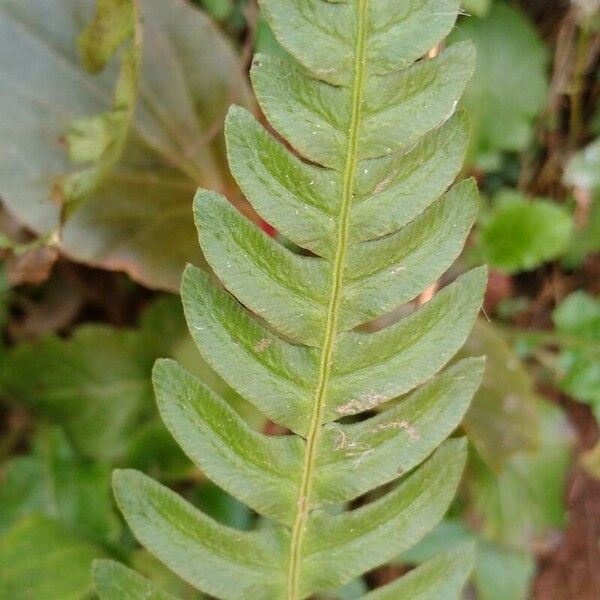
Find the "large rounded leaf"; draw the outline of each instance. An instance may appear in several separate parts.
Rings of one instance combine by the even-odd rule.
[[[61,250],[74,259],[106,268],[126,271],[137,280],[154,287],[177,289],[184,262],[199,260],[191,208],[193,192],[200,184],[230,194],[235,189],[226,169],[220,129],[229,103],[252,106],[252,98],[234,50],[205,16],[182,0],[141,0],[144,40],[142,75],[135,118],[124,155],[107,182],[67,222],[62,233]],[[13,215],[36,233],[47,236],[59,226],[59,207],[53,200],[53,190],[60,177],[78,168],[69,162],[64,136],[73,121],[103,112],[110,106],[116,74],[116,65],[97,77],[86,73],[76,52],[76,38],[92,16],[93,0],[0,0],[0,195]]]

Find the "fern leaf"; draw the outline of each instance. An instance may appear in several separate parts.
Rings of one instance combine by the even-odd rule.
[[[173,361],[164,360],[157,363],[153,373],[158,404],[164,422],[187,455],[213,480],[233,495],[242,500],[258,512],[284,522],[292,519],[293,513],[290,509],[296,498],[303,449],[300,438],[290,436],[268,437],[251,430],[237,414],[219,397]]]
[[[362,600],[397,600],[401,598],[410,598],[410,600],[443,600],[459,598],[462,589],[474,565],[474,549],[472,545],[467,544],[430,560],[412,571],[404,577],[398,580],[364,596]]]
[[[486,278],[483,268],[467,272],[399,322],[371,334],[357,328],[419,295],[442,275],[461,252],[477,210],[477,191],[472,181],[454,184],[466,146],[466,118],[453,112],[474,66],[473,50],[466,44],[453,45],[435,58],[418,60],[451,30],[459,9],[459,0],[261,0],[262,9],[280,41],[298,62],[294,64],[261,55],[254,60],[252,79],[259,102],[271,125],[290,145],[283,145],[242,108],[232,108],[225,124],[228,155],[234,177],[259,214],[310,255],[297,254],[263,233],[216,192],[199,191],[193,204],[202,250],[225,289],[216,286],[200,269],[187,267],[182,282],[182,297],[189,328],[202,355],[225,380],[271,420],[291,430],[292,436],[270,437],[252,430],[219,396],[171,360],[156,363],[153,383],[164,422],[183,449],[207,476],[265,517],[262,527],[247,533],[220,525],[164,487],[141,474],[127,470],[114,475],[117,501],[137,538],[175,572],[202,591],[227,600],[299,600],[342,585],[411,547],[439,522],[455,493],[465,461],[465,440],[447,438],[459,424],[482,377],[483,361],[471,358],[446,367],[467,338],[481,304]],[[364,600],[457,598],[472,566],[472,551],[441,555],[394,583],[366,595]],[[357,509],[339,511],[339,506],[393,481],[392,489]],[[359,415],[351,424],[342,418]]]
[[[285,552],[286,533],[272,527],[250,532],[237,531],[219,524],[186,502],[173,492],[141,473],[131,470],[120,470],[115,473],[113,485],[117,502],[127,519],[130,526],[142,544],[171,569],[191,584],[219,598],[255,598],[259,600],[284,597],[286,563]]]
[[[178,600],[174,596],[161,590],[148,580],[130,569],[111,560],[95,560],[93,567],[93,578],[100,600],[109,600],[116,598],[123,600]]]

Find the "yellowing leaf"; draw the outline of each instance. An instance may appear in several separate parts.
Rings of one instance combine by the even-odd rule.
[[[83,70],[76,45],[84,25],[92,20],[94,0],[0,1],[0,78],[2,89],[0,96],[0,195],[13,216],[42,237],[59,229],[61,209],[52,196],[65,177],[73,177],[75,195],[103,182],[70,217],[62,228],[60,250],[71,258],[108,269],[121,270],[148,286],[176,290],[186,261],[201,262],[190,210],[193,194],[198,185],[212,187],[235,198],[235,188],[224,163],[224,146],[219,133],[227,108],[233,102],[252,109],[253,102],[237,56],[223,36],[202,13],[183,0],[139,0],[145,42],[141,58],[140,87],[128,139],[121,153],[116,136],[130,108],[129,99],[137,60],[126,48],[125,66],[115,98],[113,91],[118,76],[115,63],[96,76]],[[65,138],[68,132],[72,149],[81,160],[102,158],[107,169],[83,168],[70,160]],[[103,30],[122,17],[119,6],[127,13],[124,0],[105,0],[116,12],[107,20],[94,23]],[[113,40],[109,34],[106,49],[94,48],[104,59],[123,36],[122,32]],[[85,35],[86,56],[98,35]],[[114,161],[117,149],[121,159]]]

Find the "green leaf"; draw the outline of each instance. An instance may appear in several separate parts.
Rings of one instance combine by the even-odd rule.
[[[480,318],[463,350],[464,354],[475,356],[486,355],[486,369],[482,384],[475,396],[463,423],[470,439],[487,464],[496,470],[500,469],[517,452],[537,449],[540,437],[540,417],[538,413],[538,398],[535,392],[533,380],[501,332],[492,324]]]
[[[475,45],[478,59],[476,72],[467,89],[463,102],[471,116],[471,145],[468,162],[475,162],[486,170],[496,168],[501,152],[522,152],[532,140],[534,122],[544,106],[548,84],[546,70],[547,59],[544,46],[536,31],[521,12],[502,2],[495,2],[485,19],[463,18],[450,37],[451,41],[471,40]]]
[[[564,526],[566,515],[564,503],[564,491],[571,459],[573,436],[565,417],[557,408],[540,399],[537,409],[540,420],[540,440],[535,450],[516,453],[499,471],[494,472],[481,461],[475,461],[471,475],[468,480],[474,508],[473,518],[482,523],[485,535],[492,540],[519,548],[529,548],[533,542],[542,540],[547,537],[552,538],[554,531]]]
[[[318,79],[333,83],[349,85],[353,74],[359,33],[357,29],[356,11],[332,3],[310,2],[305,4],[296,0],[267,0],[260,3],[261,7],[277,38],[284,47]],[[365,69],[369,75],[388,74],[408,66],[424,54],[449,33],[455,23],[458,6],[456,0],[425,0],[417,7],[408,5],[400,10],[391,10],[395,6],[391,0],[386,0],[371,7],[369,16],[371,28],[368,46],[365,50]],[[314,43],[306,44],[306,39],[311,39]]]
[[[457,439],[446,442],[417,470],[386,495],[358,509],[333,516],[323,511],[315,511],[308,519],[302,572],[300,597],[306,597],[313,591],[339,585],[355,576],[386,562],[421,539],[423,533],[433,528],[446,511],[461,477],[466,457],[466,441]]]
[[[558,331],[570,334],[592,341],[600,341],[600,300],[587,292],[583,291],[576,291],[565,298],[553,313],[552,317]]]
[[[465,480],[465,521],[477,524],[481,531],[476,535],[459,522],[445,522],[416,548],[403,555],[404,561],[418,563],[468,540],[476,540],[478,545],[477,560],[473,580],[480,597],[489,600],[525,600],[534,574],[535,560],[531,549],[533,544],[554,538],[555,531],[564,526],[565,510],[563,495],[571,459],[572,434],[562,413],[536,396],[529,376],[496,328],[482,320],[477,325],[465,349],[467,353],[487,354],[487,370],[481,390],[477,393],[464,425],[480,456],[474,453]]]
[[[242,532],[221,525],[194,508],[171,491],[136,471],[116,471],[114,478],[114,487],[117,501],[138,539],[175,572],[188,582],[218,597],[243,597],[260,599],[277,597],[283,591],[285,584],[285,553],[282,543],[282,532],[269,528],[248,532]]]
[[[329,204],[331,196],[336,193],[335,182],[327,172],[301,161],[272,137],[244,110],[234,107],[228,115],[225,129],[230,166],[243,191],[264,219],[295,243],[323,256],[329,256],[334,249],[331,245],[335,224],[335,214]],[[360,193],[361,201],[357,203],[352,216],[352,236],[359,242],[394,232],[417,217],[440,196],[459,172],[467,141],[467,125],[463,114],[450,119],[443,125],[427,134],[412,149],[384,160],[367,161],[367,173]]]
[[[560,385],[561,389],[572,396],[577,400],[591,405],[597,418],[600,418],[600,330],[600,300],[584,291],[576,291],[569,295],[555,310],[552,316],[559,335],[558,340],[562,347],[557,366]],[[566,334],[562,340],[559,334]]]
[[[378,158],[409,147],[420,139],[424,133],[443,123],[453,112],[455,99],[460,96],[474,69],[474,52],[471,44],[455,44],[435,59],[418,63],[408,69],[372,78],[364,89],[364,115],[358,142],[360,160]],[[351,110],[351,99],[342,87],[333,87],[322,81],[304,77],[302,71],[293,67],[289,63],[267,55],[258,55],[253,62],[252,82],[260,104],[270,122],[304,156],[322,165],[340,170],[348,136],[342,125],[349,120]],[[328,112],[319,104],[304,101],[310,95],[322,98],[322,103],[334,109]]]
[[[200,600],[206,597],[181,579],[156,558],[144,549],[136,549],[131,556],[131,568],[149,580],[162,591],[166,592],[184,600]]]
[[[70,124],[66,137],[70,160],[75,163],[94,163],[66,176],[55,186],[54,197],[63,204],[62,221],[66,219],[93,193],[100,188],[122,156],[133,119],[137,98],[141,56],[141,25],[138,4],[133,0],[98,0],[95,13],[91,22],[79,37],[78,44],[83,64],[90,73],[97,73],[104,69],[118,48],[126,42],[113,95],[112,105],[109,111],[96,116],[79,119]]]
[[[5,535],[0,540],[0,597],[13,600],[26,600],[42,598],[46,600],[86,600],[92,591],[92,583],[90,573],[92,561],[103,556],[103,551],[82,538],[72,533],[54,521],[40,516],[32,516],[20,521]]]
[[[105,68],[119,47],[127,40],[133,37],[137,25],[136,4],[130,0],[98,0],[93,19],[79,37],[78,44],[83,63],[87,70],[93,73],[97,73]]]
[[[234,9],[234,0],[202,0],[202,3],[205,9],[211,17],[218,21],[224,21],[230,16]]]
[[[124,600],[176,600],[175,596],[161,590],[150,581],[128,568],[116,562],[108,560],[96,560],[93,566],[93,578],[96,589],[101,600],[117,598]]]
[[[232,171],[256,212],[285,236],[282,241],[267,236],[216,191],[199,190],[194,206],[202,251],[224,289],[200,269],[188,266],[183,277],[182,298],[189,329],[204,359],[233,389],[291,435],[269,436],[251,428],[219,394],[172,361],[158,361],[153,374],[161,416],[184,451],[211,480],[260,514],[259,526],[249,531],[224,525],[140,472],[118,471],[114,486],[118,504],[138,540],[180,577],[208,594],[228,600],[300,600],[338,589],[414,545],[441,520],[455,493],[467,458],[464,439],[447,439],[458,426],[482,377],[483,361],[471,358],[442,371],[466,340],[480,308],[487,281],[482,267],[463,274],[421,306],[405,306],[402,318],[375,332],[368,324],[416,298],[443,275],[462,251],[478,207],[474,181],[453,184],[466,145],[465,117],[452,115],[475,64],[471,44],[454,44],[435,58],[419,60],[452,28],[459,10],[458,0],[429,0],[399,5],[395,0],[343,2],[316,0],[263,0],[260,5],[278,41],[296,61],[257,55],[251,75],[263,113],[287,145],[282,144],[243,110],[235,107],[227,117],[226,138]],[[397,599],[458,595],[470,568],[468,560],[459,563],[446,557],[382,592]],[[430,579],[428,573],[439,568],[449,575]],[[362,497],[367,500],[351,510],[347,503]]]
[[[387,585],[364,596],[364,600],[394,600],[400,597],[415,600],[443,600],[458,599],[466,581],[474,565],[474,549],[472,545],[465,545],[457,549],[438,556],[426,562],[395,582]]]
[[[275,37],[268,23],[262,14],[260,12],[257,20],[255,41],[254,45],[255,51],[259,53],[270,54],[292,61],[294,60],[280,44]]]
[[[531,597],[531,590],[536,568],[535,559],[530,552],[512,548],[484,542],[478,548],[480,555],[475,571],[475,584],[481,600],[526,600]]]
[[[3,384],[9,397],[63,425],[70,435],[76,446],[89,456],[108,458],[117,457],[123,453],[127,442],[127,433],[140,416],[150,406],[151,390],[148,382],[153,356],[140,347],[140,338],[135,332],[114,330],[100,326],[82,326],[67,342],[55,336],[44,337],[40,342],[20,345],[8,357]]]
[[[566,248],[572,230],[572,219],[566,209],[549,200],[541,199],[527,200],[518,193],[506,190],[495,199],[495,204],[482,225],[479,235],[479,246],[484,259],[497,269],[510,273],[531,270],[545,262],[558,257]]]
[[[204,14],[185,1],[139,0],[145,40],[135,116],[122,157],[100,189],[71,216],[62,231],[60,251],[76,260],[109,269],[126,271],[133,278],[149,286],[177,290],[183,267],[187,261],[201,262],[190,211],[191,199],[198,185],[208,186],[235,197],[235,187],[225,167],[223,142],[219,133],[227,108],[232,101],[252,109],[253,103],[237,57],[229,43]],[[7,85],[0,98],[0,142],[3,158],[0,164],[0,194],[12,215],[43,238],[58,229],[61,210],[51,196],[56,182],[80,169],[70,161],[64,139],[72,122],[110,110],[117,73],[113,67],[94,77],[83,70],[76,46],[83,24],[91,20],[94,0],[80,2],[20,0],[0,0],[0,77]],[[106,140],[108,121],[86,121],[83,141],[98,149],[98,136]]]
[[[449,557],[458,556],[463,557],[463,564],[468,557],[465,557],[465,548],[470,544],[476,544],[476,558],[472,581],[478,597],[484,600],[524,600],[529,597],[529,590],[535,570],[535,562],[531,552],[497,544],[468,529],[462,522],[455,520],[445,520],[417,546],[401,557],[401,563],[432,564],[437,560],[431,558],[444,553]],[[443,560],[443,554],[437,561]]]
[[[136,471],[118,471],[115,475],[115,493],[120,507],[138,539],[182,578],[218,597],[232,597],[273,598],[285,590],[285,544],[289,542],[289,532],[280,527],[244,532],[222,526],[180,499],[177,495]],[[302,566],[307,589],[302,596],[308,595],[311,590],[336,586],[392,557],[413,543],[442,516],[456,488],[465,460],[465,445],[457,440],[446,444],[420,469],[388,495],[360,509],[333,517],[325,512],[314,512],[307,525],[306,557]],[[390,539],[390,531],[398,532]]]
[[[294,514],[289,510],[295,499],[302,446],[298,438],[288,436],[278,437],[268,437],[251,430],[234,411],[219,397],[186,372],[174,361],[159,361],[154,369],[154,384],[161,414],[167,426],[184,450],[208,476],[229,492],[244,501],[260,513],[291,521]]]
[[[346,425],[333,423],[323,428],[321,447],[317,459],[318,470],[315,482],[315,494],[322,502],[333,503],[351,500],[375,488],[396,478],[398,474],[408,472],[417,465],[458,426],[481,379],[483,368],[483,361],[476,359],[462,361],[448,369],[408,396],[400,403],[383,411],[376,416],[360,422]]]
[[[148,312],[139,330],[120,330],[98,325],[87,325],[79,327],[70,339],[64,340],[52,334],[36,342],[20,345],[8,354],[0,370],[4,394],[10,399],[31,408],[63,426],[78,449],[88,456],[103,459],[115,459],[123,456],[129,444],[130,434],[137,423],[154,415],[150,377],[153,362],[158,357],[172,352],[173,346],[184,333],[180,315],[178,325],[173,323],[172,314],[180,314],[173,302],[161,302]],[[161,337],[160,323],[170,329]]]
[[[65,527],[103,543],[114,543],[120,532],[120,525],[115,515],[110,490],[110,470],[107,464],[87,460],[77,456],[59,429],[41,429],[35,438],[33,451],[29,455],[12,459],[5,466],[3,480],[0,486],[0,503],[2,510],[0,517],[0,536],[21,517],[36,513],[59,520]]]
[[[225,293],[212,285],[201,271],[190,267],[185,273],[182,287],[184,306],[192,334],[203,356],[231,386],[250,400],[273,420],[300,432],[306,431],[310,397],[308,387],[317,367],[317,358],[313,349],[288,344],[255,321]],[[478,302],[461,302],[472,297],[480,297],[483,291],[484,279],[482,271],[474,271],[443,292],[434,301],[395,326],[374,335],[352,332],[340,337],[338,354],[340,363],[347,366],[332,374],[332,398],[329,421],[361,410],[360,401],[348,406],[349,394],[364,396],[363,405],[371,397],[370,408],[406,391],[435,373],[462,344],[478,309]],[[410,338],[408,332],[426,322],[432,325],[419,336]],[[445,353],[432,363],[430,352],[444,344]],[[449,321],[454,323],[453,337],[445,333]],[[295,400],[288,405],[277,401],[282,396]],[[364,345],[364,352],[356,354],[356,348]],[[372,348],[377,348],[380,354],[375,354]]]
[[[484,17],[488,14],[490,9],[492,5],[493,0],[462,0],[462,6],[465,11],[470,14],[480,17]]]

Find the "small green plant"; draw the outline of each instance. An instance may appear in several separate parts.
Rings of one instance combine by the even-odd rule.
[[[542,198],[527,199],[517,191],[504,190],[497,194],[492,207],[483,217],[478,235],[478,250],[481,257],[488,265],[506,273],[515,273],[536,269],[545,262],[559,257],[567,249],[573,229],[572,217],[566,208],[550,200]]]
[[[410,548],[439,522],[454,496],[467,453],[464,439],[446,440],[460,422],[482,377],[482,359],[465,359],[442,371],[465,341],[481,304],[486,278],[483,268],[466,273],[409,316],[373,334],[356,329],[419,295],[442,275],[461,251],[477,210],[477,191],[471,180],[449,187],[461,167],[467,139],[465,118],[452,114],[475,65],[470,44],[455,44],[433,59],[419,60],[451,30],[459,10],[459,0],[353,0],[345,3],[320,0],[262,0],[261,6],[275,36],[298,63],[257,55],[252,68],[253,87],[268,121],[302,158],[274,138],[245,109],[232,108],[226,124],[229,164],[236,181],[260,215],[293,243],[311,253],[296,254],[262,232],[219,194],[200,190],[194,203],[202,250],[226,291],[195,266],[186,268],[181,292],[189,328],[204,358],[237,391],[292,435],[273,437],[253,431],[218,395],[171,360],[159,360],[154,369],[155,392],[164,422],[190,458],[217,484],[261,515],[255,531],[238,531],[216,522],[155,481],[130,469],[115,473],[114,486],[117,502],[138,540],[187,582],[219,599],[298,600],[339,587]],[[367,600],[457,598],[472,567],[472,551],[465,548],[436,558],[397,581],[366,595]],[[96,582],[101,598],[141,597],[158,591],[121,567],[98,564]],[[348,503],[378,489],[375,498],[349,511]]]

